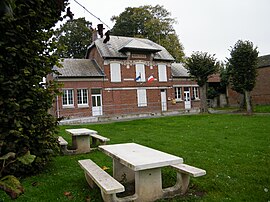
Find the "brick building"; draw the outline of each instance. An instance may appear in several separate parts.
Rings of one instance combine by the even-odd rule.
[[[147,39],[115,36],[110,36],[110,41],[104,44],[102,38],[96,40],[88,47],[86,59],[64,59],[62,63],[62,68],[54,67],[59,71],[60,75],[52,75],[55,80],[63,83],[62,92],[62,96],[58,96],[53,108],[53,113],[59,117],[79,117],[102,116],[114,116],[128,114],[158,113],[191,110],[197,110],[200,104],[198,84],[191,79],[186,70],[181,64],[173,63],[174,59],[165,48]]]
[[[258,59],[258,75],[256,79],[256,84],[254,88],[251,93],[252,104],[257,105],[269,105],[270,103],[270,55],[263,55],[265,56],[260,56]],[[240,103],[241,99],[241,95],[229,88],[228,91],[228,101],[230,106],[238,106]]]

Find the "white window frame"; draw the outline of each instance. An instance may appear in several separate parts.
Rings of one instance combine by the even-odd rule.
[[[182,97],[182,87],[174,87],[175,93],[175,100],[178,101],[182,101],[183,100]]]
[[[158,70],[159,78],[159,82],[167,82],[167,69],[165,64],[158,64]]]
[[[147,100],[146,89],[137,89],[137,97],[138,107],[146,107],[147,105]]]
[[[195,100],[199,100],[200,99],[199,96],[199,87],[192,87],[193,97]]]
[[[62,99],[62,106],[65,107],[74,107],[74,89],[63,89],[62,92],[63,90]],[[72,96],[72,98],[69,97]],[[63,102],[66,101],[66,103]],[[69,93],[70,92],[72,93]]]
[[[111,82],[121,82],[121,70],[120,63],[110,63],[110,70]]]
[[[80,88],[82,89],[77,89],[77,99],[78,107],[84,107],[89,106],[88,97],[88,89],[84,88]],[[83,96],[86,96],[86,100],[84,100],[85,97]],[[78,102],[81,100],[81,103]]]
[[[145,65],[142,63],[137,63],[136,66],[136,79],[139,75],[141,78],[135,81],[139,82],[144,82],[146,81],[145,76]]]

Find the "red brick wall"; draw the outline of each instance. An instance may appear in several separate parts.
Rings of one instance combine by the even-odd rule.
[[[252,92],[251,91],[252,104],[257,105],[263,105],[270,104],[270,66],[268,67],[266,67],[258,68],[258,75],[256,79],[256,84]],[[230,88],[228,90],[228,101],[230,106],[239,106],[240,102],[240,95],[234,91]]]

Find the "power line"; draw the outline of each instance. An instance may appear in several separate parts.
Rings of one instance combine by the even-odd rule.
[[[90,14],[101,22],[109,29],[110,29],[110,27],[98,17],[92,13],[81,4],[77,1],[75,0],[74,1],[79,5],[86,11]]]

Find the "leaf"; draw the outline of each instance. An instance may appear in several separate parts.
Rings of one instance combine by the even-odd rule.
[[[31,155],[29,150],[26,154],[17,158],[18,160],[19,161],[24,164],[27,165],[31,164],[35,159],[37,157],[35,155]]]
[[[64,192],[64,194],[68,199],[72,199],[73,197],[71,193],[72,192]]]
[[[0,189],[4,190],[12,199],[16,199],[17,197],[23,193],[24,193],[24,190],[20,182],[15,176],[11,175],[8,175],[0,179]]]
[[[10,158],[14,159],[16,155],[14,152],[10,152],[0,157],[0,160],[6,160]]]
[[[104,166],[101,168],[105,171],[111,169],[108,167]]]

